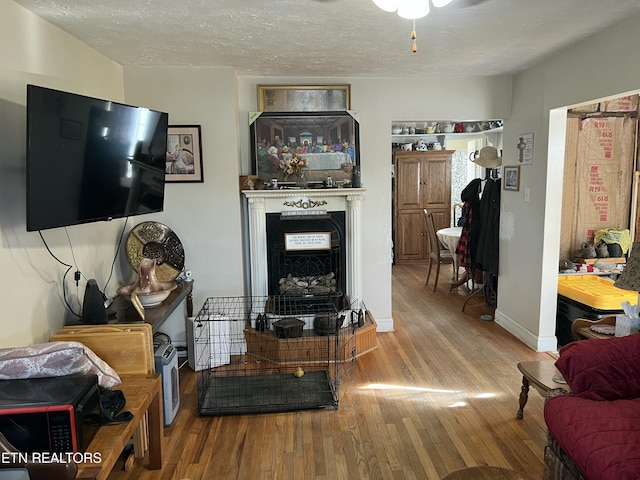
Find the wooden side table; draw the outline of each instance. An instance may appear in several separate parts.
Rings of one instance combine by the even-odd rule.
[[[162,391],[161,376],[157,374],[148,374],[144,375],[121,375],[122,384],[115,388],[122,390],[126,399],[125,409],[133,414],[133,419],[127,423],[101,426],[85,451],[99,456],[97,463],[79,463],[76,478],[106,480],[125,446],[141,423],[146,414],[148,418],[148,469],[153,470],[158,470],[162,468],[162,444],[163,432]]]
[[[519,398],[519,409],[517,413],[517,418],[522,420],[524,408],[528,400],[528,393],[531,385],[540,393],[544,397],[549,390],[553,388],[563,388],[569,391],[570,389],[567,384],[555,381],[554,378],[561,378],[561,373],[555,368],[555,361],[550,360],[540,361],[521,362],[517,364],[517,368],[523,374],[521,392]]]

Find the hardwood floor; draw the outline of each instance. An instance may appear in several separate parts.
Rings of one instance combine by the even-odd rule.
[[[393,266],[393,315],[396,332],[378,333],[378,349],[359,358],[341,393],[339,408],[275,414],[199,417],[197,411],[195,374],[186,366],[181,369],[181,409],[172,426],[165,429],[163,471],[148,471],[140,461],[130,472],[114,471],[109,480],[150,479],[293,479],[297,480],[416,479],[436,480],[453,471],[469,466],[486,465],[510,468],[541,477],[546,430],[542,414],[543,398],[532,388],[522,421],[516,419],[521,381],[516,365],[519,361],[551,359],[548,354],[534,352],[492,321],[481,321],[481,314],[493,314],[480,297],[472,299],[463,314],[460,309],[467,293],[461,288],[449,294],[450,269],[442,269],[438,292],[424,285],[426,266]]]

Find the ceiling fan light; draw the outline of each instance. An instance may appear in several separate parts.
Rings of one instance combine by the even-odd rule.
[[[393,12],[397,10],[398,8],[399,0],[372,0],[375,5],[384,11],[389,12]]]
[[[443,7],[447,5],[453,1],[451,0],[431,0],[433,5],[438,8]]]
[[[430,10],[428,0],[400,0],[397,12],[400,17],[407,19],[416,19],[421,18],[429,14]]]

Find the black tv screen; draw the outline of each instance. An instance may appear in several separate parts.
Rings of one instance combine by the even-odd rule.
[[[164,200],[168,113],[142,108],[27,84],[27,217],[26,222],[27,232],[163,211]]]

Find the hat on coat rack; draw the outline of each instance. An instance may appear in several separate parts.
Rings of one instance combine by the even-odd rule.
[[[479,154],[475,155],[471,159],[474,163],[482,167],[487,168],[494,168],[500,166],[502,163],[502,159],[498,156],[498,152],[496,148],[491,146],[486,146],[480,150]]]

